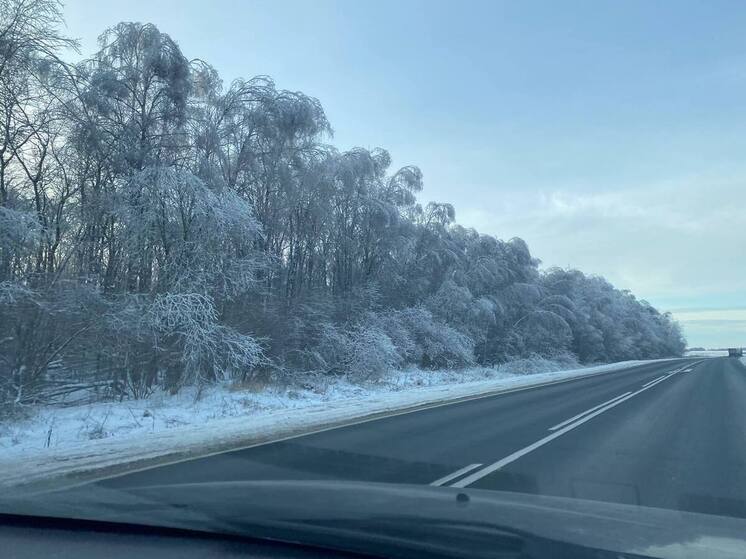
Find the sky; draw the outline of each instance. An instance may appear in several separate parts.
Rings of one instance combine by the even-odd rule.
[[[299,90],[320,100],[334,129],[334,144],[342,149],[384,147],[391,152],[395,166],[414,164],[422,169],[426,185],[420,199],[453,203],[460,224],[500,238],[522,237],[545,267],[570,267],[603,276],[679,319],[691,346],[720,347],[746,344],[746,32],[746,3],[719,1],[492,1],[378,0],[374,1],[131,0],[116,2],[65,0],[67,33],[81,40],[81,57],[94,53],[98,34],[120,21],[152,22],[178,42],[186,57],[204,59],[218,70],[226,84],[238,77],[270,75],[280,89]]]

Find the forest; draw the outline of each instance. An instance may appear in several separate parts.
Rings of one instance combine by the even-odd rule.
[[[76,42],[65,34],[62,8],[55,0],[0,0],[0,409],[86,397],[125,399],[229,380],[271,382],[288,375],[349,375],[365,381],[395,368],[443,369],[493,365],[526,356],[568,357],[586,363],[678,356],[686,347],[680,328],[671,316],[600,278],[570,269],[544,269],[521,238],[498,239],[458,224],[454,207],[444,202],[423,202],[423,173],[415,165],[394,169],[386,149],[337,150],[322,104],[311,95],[283,89],[267,75],[224,81],[207,61],[186,58],[175,39],[149,23],[123,22],[102,32],[97,53],[81,61]]]

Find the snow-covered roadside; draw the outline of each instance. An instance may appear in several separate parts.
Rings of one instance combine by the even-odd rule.
[[[205,390],[198,400],[194,392],[184,391],[177,396],[157,395],[145,400],[40,410],[32,419],[0,426],[0,486],[26,485],[72,475],[78,476],[98,472],[112,473],[164,460],[197,455],[264,442],[383,414],[509,389],[591,374],[608,373],[648,361],[629,361],[607,365],[558,371],[556,364],[542,360],[509,364],[495,369],[480,368],[461,371],[395,371],[385,379],[362,385],[339,379],[313,383],[304,389],[278,389],[270,388],[237,390],[226,385]]]

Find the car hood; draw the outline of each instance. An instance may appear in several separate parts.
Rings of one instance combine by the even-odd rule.
[[[90,485],[73,489],[0,501],[1,512],[161,526],[280,540],[387,556],[498,557],[579,557],[592,552],[594,557],[604,557],[600,550],[614,556],[741,558],[746,556],[746,522],[742,519],[584,500],[504,492],[411,485],[332,481],[256,481],[165,485],[119,489]]]

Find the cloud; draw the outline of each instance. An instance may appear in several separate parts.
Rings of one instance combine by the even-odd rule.
[[[664,309],[685,307],[689,309],[738,306],[746,302],[746,209],[742,201],[746,181],[701,177],[693,177],[641,186],[620,186],[604,191],[568,186],[538,191],[512,191],[484,196],[477,208],[472,201],[457,201],[458,221],[502,238],[520,236],[528,242],[533,254],[542,260],[544,266],[571,267],[604,276],[618,287],[630,289],[638,296]],[[725,338],[743,328],[746,310],[733,310],[674,313],[682,322],[693,344],[700,337],[710,340],[717,328]]]

